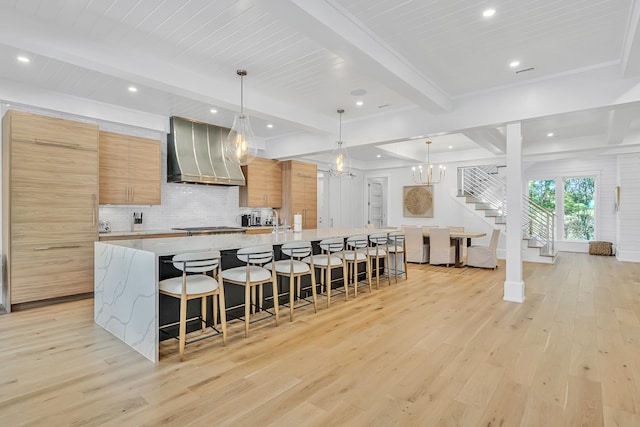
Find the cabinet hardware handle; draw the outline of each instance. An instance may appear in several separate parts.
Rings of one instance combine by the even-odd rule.
[[[91,197],[92,203],[92,226],[95,226],[96,222],[96,195],[94,194],[93,193]]]
[[[135,199],[134,186],[129,187],[131,188],[131,201],[133,202]]]
[[[80,147],[80,144],[74,143],[67,143],[54,141],[50,141],[36,138],[35,143],[39,145],[48,145],[61,147],[68,148],[76,149]]]
[[[128,202],[129,200],[129,186],[125,186],[125,201]]]
[[[40,247],[38,247],[34,248],[34,251],[42,251],[56,249],[64,249],[79,248],[82,246],[80,245],[62,245],[58,246]]]

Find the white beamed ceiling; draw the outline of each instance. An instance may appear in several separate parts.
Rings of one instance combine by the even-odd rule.
[[[344,108],[343,139],[353,146],[352,156],[359,165],[375,165],[378,154],[410,163],[424,160],[424,140],[403,142],[417,135],[433,137],[432,153],[446,157],[449,151],[485,152],[489,155],[503,155],[502,128],[507,121],[523,120],[524,144],[547,144],[546,135],[551,130],[568,143],[579,144],[580,137],[601,140],[602,146],[637,147],[640,111],[640,45],[638,0],[445,1],[441,0],[201,0],[170,1],[146,0],[0,0],[0,100],[18,103],[37,99],[38,91],[119,106],[164,117],[177,115],[229,127],[239,106],[239,80],[234,71],[246,68],[244,103],[257,136],[266,140],[266,153],[276,157],[299,156],[321,161],[337,138],[338,107]],[[557,100],[537,99],[526,87],[551,88],[560,78],[573,82]],[[586,90],[600,91],[592,82],[599,81],[616,93],[600,93],[581,103]],[[518,74],[507,65],[515,58],[522,63],[517,69],[535,68]],[[498,11],[492,19],[484,19],[481,12],[490,5]],[[33,60],[27,65],[14,60],[21,53]],[[140,90],[133,95],[126,89],[135,84]],[[354,96],[351,91],[365,89],[366,95]],[[440,133],[447,133],[448,140],[437,141]],[[494,93],[499,94],[501,102],[491,102]],[[382,132],[364,132],[387,125]],[[549,102],[547,115],[543,103]]]

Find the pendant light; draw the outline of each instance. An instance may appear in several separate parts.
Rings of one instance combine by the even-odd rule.
[[[227,136],[225,143],[225,155],[231,161],[242,166],[247,165],[253,161],[257,156],[258,151],[257,142],[250,125],[249,118],[244,115],[243,102],[243,80],[247,73],[245,70],[236,70],[241,79],[241,90],[240,113],[235,115],[232,128]]]
[[[343,178],[351,178],[354,176],[351,171],[351,160],[345,147],[341,137],[342,115],[344,113],[344,109],[338,109],[337,111],[339,115],[339,137],[336,146],[331,155],[332,161],[329,171],[332,176]]]
[[[444,166],[440,165],[438,169],[438,176],[437,180],[433,180],[433,166],[430,162],[430,153],[429,148],[432,141],[426,141],[427,147],[427,158],[426,167],[423,168],[423,165],[419,165],[417,171],[415,165],[412,169],[412,176],[415,183],[424,185],[428,185],[437,184],[443,182],[445,175],[446,169]]]

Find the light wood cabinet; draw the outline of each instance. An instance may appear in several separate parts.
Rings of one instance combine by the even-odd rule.
[[[241,167],[245,177],[246,185],[240,188],[239,198],[241,207],[267,207],[278,208],[282,206],[282,171],[280,162],[276,160],[260,158],[255,158],[249,165]]]
[[[161,203],[161,160],[160,141],[108,132],[100,131],[100,181],[100,204],[125,204],[152,205]]]
[[[317,228],[317,164],[291,160],[282,162],[282,202],[282,212],[281,216],[287,221],[289,225],[293,226],[294,215],[298,214],[302,215],[302,229],[313,229]]]
[[[94,125],[10,110],[3,119],[3,252],[6,256],[5,281],[8,298],[5,302],[7,306],[85,293],[93,292],[93,244],[98,234],[98,127]]]

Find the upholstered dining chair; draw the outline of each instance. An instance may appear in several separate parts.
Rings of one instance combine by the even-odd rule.
[[[215,251],[188,253],[175,255],[170,262],[174,267],[182,272],[181,276],[164,279],[159,282],[159,293],[180,300],[179,329],[179,360],[183,361],[185,345],[190,343],[186,341],[187,329],[186,331],[187,322],[193,320],[200,320],[203,332],[206,326],[211,326],[215,333],[205,337],[200,336],[190,342],[196,341],[221,333],[223,338],[223,346],[227,343],[226,326],[226,314],[223,283],[218,282],[220,266],[220,251]],[[197,318],[187,319],[187,301],[197,298],[201,299],[201,314]],[[212,296],[213,313],[211,325],[207,321],[207,296]],[[218,305],[220,309],[221,332],[217,330]],[[176,324],[161,325],[161,330]],[[206,273],[212,272],[211,276]]]
[[[449,228],[432,228],[429,230],[430,238],[430,252],[429,263],[432,265],[440,265],[445,264],[448,266],[455,263],[455,247],[451,242]]]
[[[500,229],[494,229],[491,236],[490,242],[488,246],[472,245],[467,248],[467,265],[469,266],[494,269],[498,267],[497,257],[496,253],[500,235]]]
[[[404,230],[405,235],[406,253],[407,261],[413,263],[425,263],[429,262],[429,255],[430,247],[428,243],[426,243],[423,235],[422,228],[417,226],[407,226]]]

